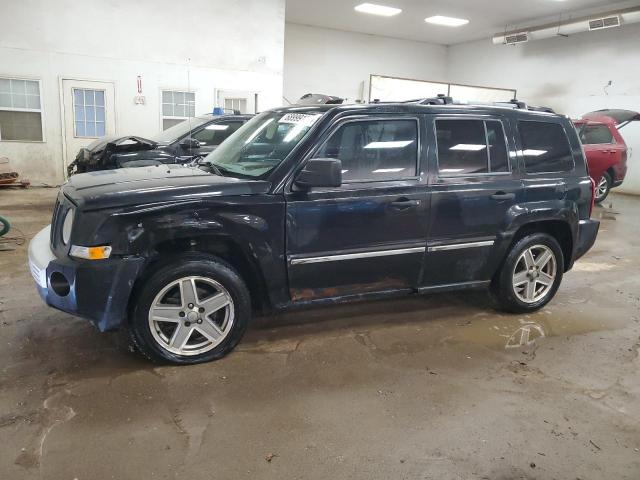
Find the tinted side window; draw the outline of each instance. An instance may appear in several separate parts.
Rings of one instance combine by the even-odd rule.
[[[519,121],[518,125],[523,146],[523,154],[525,161],[525,168],[527,173],[544,173],[570,171],[575,167],[570,146],[562,124],[533,121]]]
[[[369,181],[392,180],[417,176],[418,142],[418,124],[416,120],[375,120],[373,121],[360,121],[347,123],[338,128],[316,154],[314,158],[332,158],[341,159],[344,181]]]
[[[444,176],[457,175],[467,175],[505,172],[509,171],[508,153],[502,123],[498,121],[468,120],[459,120],[436,120],[436,126],[439,173]]]
[[[580,134],[580,138],[583,144],[587,145],[598,144],[608,144],[615,143],[612,134],[610,130],[607,126],[603,125],[585,125],[581,130]]]
[[[202,146],[216,146],[220,144],[243,124],[242,122],[229,122],[227,123],[215,123],[207,126],[193,135],[193,138],[200,142]]]

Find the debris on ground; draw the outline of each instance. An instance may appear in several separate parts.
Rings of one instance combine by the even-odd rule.
[[[269,463],[271,463],[274,458],[278,456],[279,455],[272,453],[270,453],[265,456],[265,460]]]

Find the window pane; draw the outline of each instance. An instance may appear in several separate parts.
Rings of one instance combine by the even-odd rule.
[[[555,123],[527,121],[520,121],[518,124],[523,146],[523,154],[525,161],[525,168],[528,173],[536,173],[569,171],[573,169],[574,163],[570,146],[562,125]]]
[[[484,122],[480,120],[436,120],[439,173],[443,175],[463,175],[488,173],[488,158]]]
[[[95,123],[91,122],[88,122],[84,125],[86,125],[86,132],[85,132],[87,137],[94,137],[96,136],[96,132]]]
[[[103,122],[96,122],[96,136],[99,137],[103,137],[105,134],[105,123]]]
[[[95,108],[92,106],[87,106],[86,105],[85,110],[86,121],[94,121],[95,119]]]
[[[0,110],[0,139],[6,140],[42,141],[42,133],[41,114],[38,112],[27,112],[5,111]]]
[[[348,181],[368,180],[373,181],[398,179],[416,176],[417,167],[417,123],[412,120],[379,120],[381,121],[354,122],[346,124],[339,128],[317,154],[315,158],[336,158],[342,160],[343,180]]]
[[[171,104],[163,104],[162,109],[163,116],[173,116],[173,105]]]
[[[83,107],[76,106],[75,109],[75,120],[78,121],[83,121],[85,120],[84,109]]]
[[[76,125],[75,134],[76,137],[82,137],[86,136],[86,130],[85,132],[84,122],[80,121],[76,121]]]
[[[184,120],[174,119],[163,119],[163,131],[182,122]]]
[[[10,85],[10,80],[8,79],[0,79],[0,93],[9,93],[11,92]]]
[[[173,103],[173,96],[171,91],[163,91],[162,94],[162,102],[165,103]]]
[[[84,101],[85,105],[94,105],[94,91],[92,90],[84,90]]]
[[[587,145],[596,144],[609,144],[614,143],[613,136],[611,132],[607,126],[603,125],[586,125],[581,132],[580,138],[583,144]]]
[[[185,96],[184,92],[173,92],[173,103],[175,104],[179,104],[184,105],[185,103]]]
[[[39,87],[39,83],[36,81],[25,81],[26,91],[27,94],[40,96]]]
[[[95,91],[95,105],[98,106],[103,106],[103,108],[105,104],[104,97],[104,91]]]
[[[80,89],[73,89],[74,97],[74,104],[77,105],[84,105],[84,98],[83,91]]]
[[[25,81],[23,80],[11,80],[11,90],[12,94],[23,95],[25,95],[26,92],[25,87]]]
[[[105,109],[102,107],[97,107],[95,108],[96,120],[99,121],[104,122],[105,120]]]
[[[195,107],[194,105],[190,105],[188,108],[187,115],[192,117],[195,116]]]
[[[27,108],[26,100],[26,96],[24,95],[12,94],[12,106],[15,108]]]
[[[497,121],[488,121],[486,122],[488,145],[489,143],[490,169],[491,172],[508,172],[509,168],[508,155],[503,127],[501,122]]]
[[[175,106],[174,104],[174,116],[186,117],[185,107],[184,105],[180,105],[176,104]]]
[[[186,102],[187,101],[193,104],[195,101],[195,93],[193,92],[189,92],[185,93]]]
[[[27,108],[34,109],[40,109],[40,96],[28,95],[26,96]]]
[[[12,105],[11,100],[11,94],[7,93],[0,93],[0,107],[4,107],[11,108]]]

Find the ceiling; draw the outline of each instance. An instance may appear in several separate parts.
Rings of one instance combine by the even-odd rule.
[[[605,0],[321,0],[286,0],[286,18],[288,22],[362,33],[421,41],[445,45],[449,45],[487,38],[498,32],[517,27],[558,19],[561,14],[564,19],[570,15],[574,17],[623,7],[640,5],[640,0],[634,1],[613,2]],[[383,17],[355,12],[353,7],[365,2],[400,8],[404,11],[398,15],[393,17]],[[423,19],[434,15],[441,15],[469,19],[470,24],[455,28],[426,24]]]

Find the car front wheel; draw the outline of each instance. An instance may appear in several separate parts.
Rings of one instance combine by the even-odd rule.
[[[152,360],[180,364],[195,364],[219,359],[231,351],[240,340],[246,329],[251,312],[249,293],[242,279],[229,265],[214,257],[191,257],[160,268],[145,281],[137,297],[130,320],[130,331],[133,342],[140,352]]]
[[[547,234],[539,233],[524,237],[513,246],[492,286],[494,297],[502,309],[515,313],[524,313],[536,311],[544,306],[555,296],[562,279],[564,267],[564,260],[562,250],[556,239]]]
[[[612,182],[611,176],[606,172],[605,172],[597,184],[596,189],[595,203],[600,203],[604,201],[607,197],[610,191]]]

